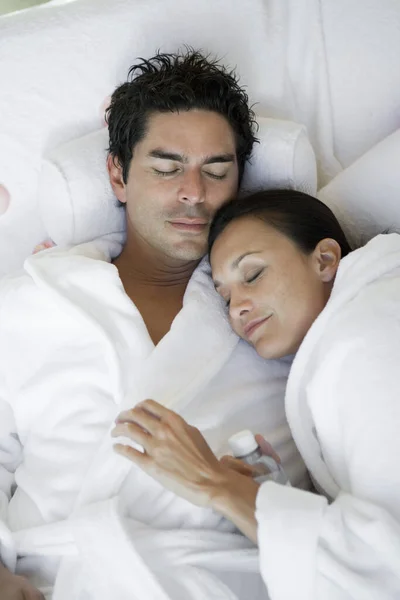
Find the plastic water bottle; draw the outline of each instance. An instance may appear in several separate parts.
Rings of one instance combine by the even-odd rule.
[[[261,449],[257,442],[253,433],[249,430],[243,430],[230,437],[228,441],[230,448],[234,456],[254,467],[256,472],[254,479],[260,484],[268,480],[284,485],[290,485],[288,478],[281,465],[275,461],[272,457],[263,454]]]

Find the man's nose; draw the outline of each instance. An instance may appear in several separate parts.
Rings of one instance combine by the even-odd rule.
[[[204,202],[205,196],[205,188],[203,179],[201,173],[193,170],[193,171],[185,173],[181,188],[179,194],[179,200],[184,203],[191,205],[193,205]]]

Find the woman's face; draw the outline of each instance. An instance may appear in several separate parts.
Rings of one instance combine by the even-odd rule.
[[[329,297],[340,256],[329,256],[331,247],[337,252],[336,241],[323,239],[312,254],[306,255],[287,237],[261,220],[253,217],[242,217],[230,223],[215,242],[210,257],[214,282],[218,292],[227,302],[231,324],[236,333],[254,346],[259,355],[265,358],[279,358],[296,352],[313,322],[323,309]]]

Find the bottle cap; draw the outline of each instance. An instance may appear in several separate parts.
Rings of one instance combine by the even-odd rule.
[[[235,457],[242,457],[247,455],[251,453],[257,449],[258,445],[254,435],[250,430],[244,430],[235,434],[229,438],[228,443],[232,452]]]

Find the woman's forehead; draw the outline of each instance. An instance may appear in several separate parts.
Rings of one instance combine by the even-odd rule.
[[[285,236],[259,218],[251,217],[241,217],[241,218],[231,222],[226,227],[216,240],[211,251],[211,262],[219,262],[233,261],[238,257],[245,253],[251,253],[276,246]]]

